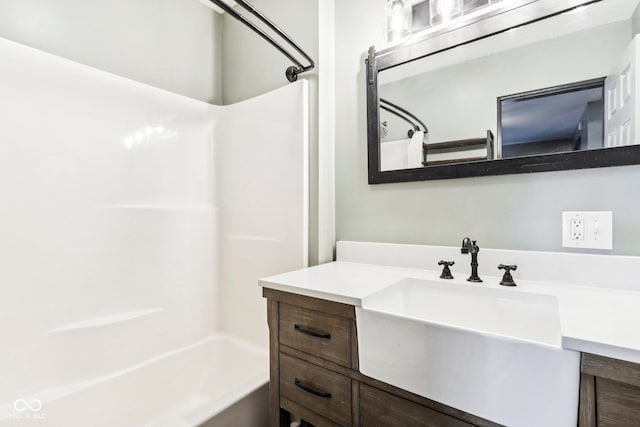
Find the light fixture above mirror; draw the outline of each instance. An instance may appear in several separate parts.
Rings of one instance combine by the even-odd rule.
[[[442,24],[446,24],[462,16],[463,12],[463,0],[429,0],[430,24],[433,26]]]
[[[419,38],[424,30],[446,27],[462,17],[472,17],[485,14],[498,6],[502,6],[512,0],[387,0],[385,15],[385,40],[390,44],[396,44],[405,40],[414,33]]]
[[[411,34],[412,24],[412,10],[408,0],[388,0],[385,13],[385,31],[386,41],[390,43],[398,42],[403,40]]]

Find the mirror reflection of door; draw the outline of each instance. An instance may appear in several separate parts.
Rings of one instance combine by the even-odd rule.
[[[590,81],[566,85],[502,97],[498,99],[501,140],[501,158],[508,158],[601,148],[604,147],[604,79],[596,79]]]
[[[611,147],[629,145],[636,142],[635,130],[636,126],[636,108],[637,72],[640,55],[638,50],[640,42],[636,35],[633,40],[622,56],[621,60],[611,74],[606,78],[605,85],[606,96],[605,137],[605,147]]]

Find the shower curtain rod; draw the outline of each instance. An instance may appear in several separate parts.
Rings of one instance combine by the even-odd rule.
[[[428,129],[424,123],[418,118],[414,115],[405,109],[385,99],[380,98],[380,108],[391,113],[404,120],[412,125],[414,131],[420,130],[420,127],[415,123],[408,118],[410,118],[414,120],[423,127],[423,132],[428,133]],[[409,135],[410,138],[413,135]]]
[[[309,65],[304,65],[263,30],[258,27],[230,6],[223,0],[208,0],[212,3],[216,5],[259,35],[295,64],[286,69],[286,76],[289,82],[293,82],[297,80],[298,74],[308,71],[314,68],[315,64],[311,57],[283,31],[249,3],[244,0],[235,0],[235,2],[255,16],[268,27],[284,40],[309,62]]]

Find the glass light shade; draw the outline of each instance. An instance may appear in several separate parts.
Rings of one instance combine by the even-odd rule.
[[[411,30],[412,10],[408,0],[388,0],[385,16],[385,32],[387,42],[397,42],[410,35]]]
[[[463,12],[463,4],[462,0],[430,0],[430,22],[432,26],[450,22],[461,16]]]

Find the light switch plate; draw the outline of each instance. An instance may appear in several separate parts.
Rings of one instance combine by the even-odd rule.
[[[604,249],[609,250],[613,249],[612,234],[612,211],[571,211],[562,213],[562,246],[572,248],[595,249]]]

